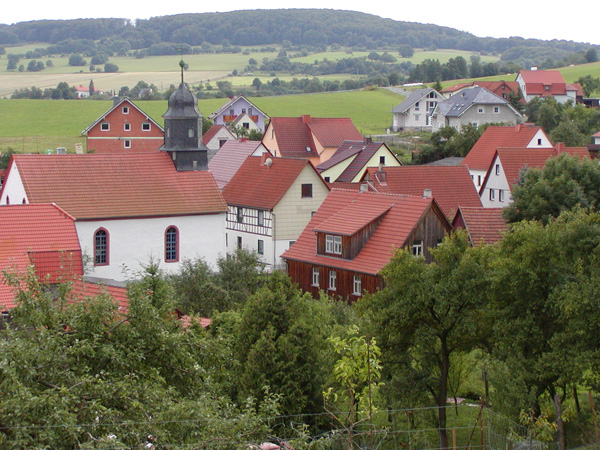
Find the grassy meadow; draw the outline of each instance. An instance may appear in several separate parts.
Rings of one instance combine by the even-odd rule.
[[[69,152],[74,152],[75,143],[85,144],[85,139],[80,133],[112,106],[112,101],[95,101],[11,100],[0,100],[0,152],[10,148],[17,152],[37,153],[58,147],[66,147]],[[350,117],[359,130],[364,134],[383,134],[391,124],[390,110],[404,98],[385,89],[360,90],[359,91],[251,98],[254,104],[270,116],[297,116],[308,114],[314,117]],[[163,124],[162,114],[166,111],[167,101],[137,101],[137,105],[161,125]],[[200,110],[206,117],[221,107],[228,99],[207,99],[197,102]]]

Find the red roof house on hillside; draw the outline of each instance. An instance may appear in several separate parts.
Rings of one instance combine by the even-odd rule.
[[[329,159],[342,144],[345,140],[363,141],[363,137],[353,124],[351,118],[312,118],[309,114],[299,117],[275,117],[271,119],[265,131],[262,142],[269,151],[276,157],[289,157],[309,159],[315,166]]]
[[[468,234],[470,245],[475,246],[493,244],[500,241],[509,228],[508,224],[502,215],[503,208],[465,207],[460,206],[452,221],[452,225],[454,229],[465,229]]]
[[[308,160],[295,158],[273,158],[267,152],[260,156],[249,156],[223,190],[223,196],[229,208],[226,221],[227,235],[227,247],[229,251],[241,248],[257,251],[263,262],[271,268],[282,267],[281,254],[295,241],[329,192],[328,186]]]
[[[452,219],[459,206],[480,207],[481,203],[479,195],[472,182],[467,168],[463,166],[449,166],[410,165],[398,167],[369,168],[363,179],[369,189],[376,192],[409,195],[417,197],[433,197],[448,219]]]
[[[164,136],[163,128],[129,99],[125,98],[120,100],[116,99],[113,106],[82,132],[87,139],[87,152],[104,153],[135,153],[155,151],[163,144]]]
[[[520,89],[519,84],[515,81],[511,82],[503,81],[488,81],[479,80],[471,82],[456,84],[450,87],[444,89],[440,92],[446,96],[452,96],[467,88],[478,87],[482,87],[502,98],[508,100],[510,94],[520,94]]]
[[[560,103],[565,103],[570,100],[574,103],[579,103],[583,101],[583,92],[580,84],[567,84],[564,79],[563,75],[558,70],[521,70],[515,79],[519,84],[524,100],[528,102],[536,97],[553,97]]]
[[[451,231],[451,226],[433,198],[421,198],[399,195],[340,190],[334,189],[329,194],[293,246],[283,254],[290,277],[305,291],[316,297],[321,289],[332,296],[354,301],[367,292],[374,292],[382,287],[383,281],[380,272],[399,248],[408,248],[415,255],[430,258],[428,249],[437,245],[445,235]]]
[[[540,127],[529,124],[519,124],[511,127],[499,126],[489,126],[482,135],[464,159],[461,164],[467,167],[472,177],[473,182],[476,188],[480,189],[486,174],[498,148],[504,147],[521,148],[553,148],[552,143],[544,131]]]

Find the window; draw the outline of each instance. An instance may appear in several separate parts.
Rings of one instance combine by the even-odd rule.
[[[248,108],[248,115],[253,115],[253,108],[249,107],[251,108]]]
[[[326,253],[340,254],[342,253],[341,248],[341,240],[342,242],[341,236],[327,235],[326,236]]]
[[[243,128],[248,129],[250,128],[250,124],[247,122],[243,122],[242,125]]]
[[[151,124],[149,122],[145,122],[143,123],[142,124],[142,131],[150,131],[151,129]]]
[[[291,248],[292,246],[296,241],[294,239],[293,241],[289,241],[288,244],[288,248]]]
[[[477,185],[480,186],[481,186],[481,175],[478,175],[477,178]]]
[[[328,183],[330,182],[330,178],[331,177],[327,176],[323,178],[325,179],[324,180]]]
[[[542,140],[543,139],[539,138],[537,140],[537,145],[540,146],[542,145]]]
[[[304,198],[311,198],[313,197],[312,188],[312,184],[302,184],[301,187],[301,197]]]
[[[329,285],[328,289],[331,290],[336,290],[336,284],[337,276],[336,271],[331,270],[329,273]]]
[[[124,126],[124,131],[130,131],[131,129],[131,124],[129,123],[125,123]]]
[[[504,191],[505,190],[499,189],[498,194],[498,198],[499,202],[504,202]]]
[[[257,225],[260,226],[264,226],[264,211],[260,210],[258,212],[257,221]]]
[[[262,240],[258,240],[257,249],[257,253],[261,255],[264,255],[264,241]]]
[[[94,237],[94,265],[108,265],[109,262],[108,253],[109,236],[107,230],[100,228],[95,232]]]
[[[412,252],[414,256],[422,256],[423,254],[423,241],[421,240],[414,240],[413,243],[412,248]]]
[[[507,99],[507,94],[505,93],[503,93],[502,96],[503,99]]]
[[[122,109],[122,113],[125,114],[129,114],[129,107],[127,106],[123,106]]]
[[[236,214],[236,219],[238,223],[242,223],[243,221],[243,208],[239,207],[237,207]]]
[[[499,114],[500,110],[498,106],[494,106],[493,111],[494,114]]]
[[[416,102],[415,105],[415,111],[419,111],[420,107],[420,106],[419,102]]]
[[[110,124],[107,122],[102,122],[101,125],[101,131],[109,131],[110,129]]]
[[[178,230],[176,226],[171,226],[166,229],[165,236],[165,262],[175,262],[179,260],[178,249],[179,240],[178,237]]]
[[[234,109],[230,109],[229,111],[229,115],[233,116],[234,115],[235,115]]]
[[[478,113],[483,114],[485,111],[483,107],[478,107]]]
[[[381,164],[385,164],[385,156],[380,156],[379,159],[379,163]]]
[[[490,201],[494,201],[495,199],[495,191],[494,189],[490,189],[489,194],[489,199]]]
[[[124,141],[124,148],[131,148],[131,140],[127,139],[125,140]]]
[[[314,267],[312,270],[312,286],[314,286],[318,287],[319,285],[319,280],[320,272],[319,268]]]
[[[242,238],[243,237],[239,236],[237,238],[237,247],[238,249],[242,249]]]
[[[500,175],[500,168],[499,164],[496,164],[495,167],[495,175]]]
[[[246,112],[246,108],[242,108],[241,112],[243,113],[241,114],[245,114]]]
[[[219,142],[219,148],[221,148],[227,141],[227,139],[220,139]]]
[[[355,295],[360,296],[362,292],[362,283],[361,276],[357,275],[356,274],[353,278],[353,295]]]
[[[195,132],[194,128],[188,128],[188,137],[193,138],[195,136]]]

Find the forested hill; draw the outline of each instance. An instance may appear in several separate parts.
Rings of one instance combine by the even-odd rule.
[[[32,21],[0,26],[0,45],[36,42],[47,42],[55,44],[65,40],[100,40],[127,41],[131,49],[139,49],[166,42],[197,46],[204,43],[238,46],[280,44],[286,41],[295,46],[304,45],[316,47],[336,44],[346,47],[370,49],[395,48],[400,45],[409,45],[416,48],[442,48],[502,53],[509,49],[520,48],[553,49],[571,52],[581,51],[590,48],[589,44],[555,40],[547,41],[514,37],[505,39],[483,38],[447,27],[391,20],[360,12],[314,9],[280,9],[276,10],[257,10],[216,13],[188,14],[156,17],[145,20],[140,19],[133,23],[127,19],[89,19]]]

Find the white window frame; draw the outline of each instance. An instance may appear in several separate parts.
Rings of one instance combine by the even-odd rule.
[[[110,123],[108,122],[102,122],[100,127],[101,131],[110,131]]]
[[[257,213],[257,225],[260,226],[264,226],[264,211],[260,210],[258,210]]]
[[[336,290],[337,286],[337,275],[336,271],[332,270],[330,270],[329,275],[329,285],[328,289],[331,290]]]
[[[128,149],[131,148],[131,140],[129,139],[125,139],[124,142],[124,148]]]
[[[131,131],[131,124],[129,123],[124,123],[124,131]]]
[[[353,280],[353,295],[360,296],[362,295],[362,280],[360,275],[354,275]]]
[[[500,175],[500,166],[499,164],[495,164],[495,175]]]
[[[412,252],[414,256],[422,256],[423,254],[423,240],[414,240],[413,243],[412,248]]]
[[[478,106],[478,113],[480,114],[484,114],[485,112],[485,108],[480,106],[479,108]]]
[[[495,189],[490,189],[489,192],[489,200],[491,201],[495,201]]]
[[[499,106],[494,106],[493,111],[494,114],[498,114],[500,113],[500,109]]]
[[[341,255],[342,251],[342,241],[341,236],[331,235],[326,235],[326,253],[337,254]]]
[[[312,272],[312,286],[318,287],[319,286],[320,276],[320,269],[316,267],[313,267]]]
[[[141,125],[142,132],[143,131],[151,131],[151,123],[149,122],[143,122]]]
[[[500,189],[499,188],[499,193],[498,198],[499,202],[504,202],[504,190]]]
[[[129,107],[127,106],[123,106],[122,109],[122,114],[126,115],[129,114]]]

